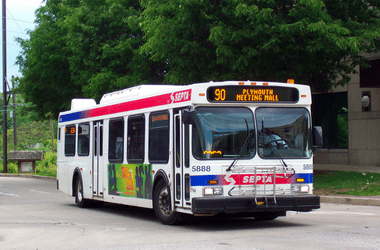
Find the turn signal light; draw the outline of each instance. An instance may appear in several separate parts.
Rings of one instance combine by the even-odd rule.
[[[301,183],[305,182],[305,179],[304,178],[298,178],[295,180],[299,183]]]

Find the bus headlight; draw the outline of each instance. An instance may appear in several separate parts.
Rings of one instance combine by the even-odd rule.
[[[300,186],[300,192],[303,193],[308,193],[309,191],[309,186],[307,185],[304,185]]]
[[[310,189],[309,185],[292,185],[292,190],[297,193],[309,193]]]
[[[221,187],[205,187],[203,190],[203,194],[204,196],[221,195],[223,194],[223,188]]]

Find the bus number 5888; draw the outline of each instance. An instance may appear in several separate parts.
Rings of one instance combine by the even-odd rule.
[[[192,166],[192,172],[210,172],[211,169],[210,166]]]

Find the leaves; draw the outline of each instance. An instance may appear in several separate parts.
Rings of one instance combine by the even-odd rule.
[[[106,92],[144,83],[160,83],[183,84],[216,80],[248,80],[284,81],[293,77],[299,83],[311,85],[314,91],[328,91],[335,85],[345,85],[349,80],[348,74],[355,73],[355,67],[366,63],[361,53],[371,53],[379,51],[380,43],[380,0],[228,0],[143,0],[139,1],[125,0],[50,0],[36,12],[36,29],[30,32],[30,40],[17,39],[24,49],[17,62],[21,67],[23,75],[19,85],[27,101],[33,103],[42,118],[47,112],[57,115],[60,110],[68,109],[70,99],[74,97],[90,97],[98,100]]]
[[[40,118],[45,119],[48,112],[58,117],[58,112],[69,109],[71,98],[85,97],[99,100],[104,93],[146,82],[162,82],[165,64],[151,61],[148,56],[138,52],[140,46],[144,43],[143,34],[137,23],[141,12],[141,7],[137,1],[119,0],[85,0],[81,1],[69,0],[49,0],[45,6],[38,9],[36,22],[38,25],[35,30],[30,31],[30,39],[26,40],[18,39],[23,51],[18,58],[17,62],[20,66],[23,76],[20,81],[19,89],[24,94],[26,101],[32,103]]]

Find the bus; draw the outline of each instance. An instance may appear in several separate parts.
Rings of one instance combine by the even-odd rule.
[[[95,202],[114,203],[153,209],[159,221],[165,224],[175,224],[186,215],[207,216],[222,214],[252,217],[258,220],[272,220],[280,216],[286,216],[287,211],[307,212],[320,208],[320,197],[313,194],[313,142],[321,144],[321,129],[311,127],[311,88],[305,85],[273,82],[226,81],[198,83],[189,85],[142,85],[104,94],[99,103],[92,99],[72,99],[71,110],[59,113],[58,126],[57,179],[58,189],[73,197],[79,207],[86,207]]]

